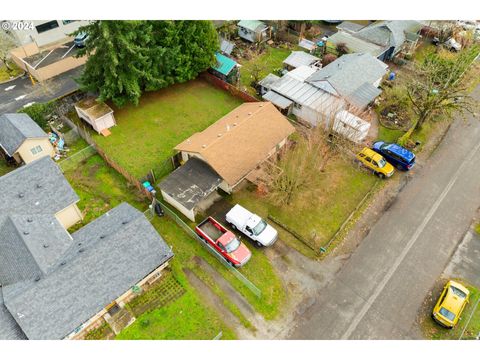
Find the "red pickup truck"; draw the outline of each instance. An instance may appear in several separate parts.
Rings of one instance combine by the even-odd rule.
[[[212,217],[209,217],[196,226],[195,231],[202,239],[213,247],[227,262],[236,267],[240,267],[247,263],[251,256],[250,250],[242,243],[238,239],[235,235]]]

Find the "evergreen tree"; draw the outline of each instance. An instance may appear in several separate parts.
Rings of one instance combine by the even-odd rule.
[[[83,90],[98,92],[101,100],[111,99],[116,105],[121,106],[128,102],[137,104],[143,91],[148,91],[160,89],[177,82],[183,82],[193,79],[201,72],[213,65],[215,60],[214,52],[218,49],[218,40],[216,31],[211,21],[96,21],[80,29],[76,32],[87,32],[89,36],[85,48],[79,51],[80,56],[85,54],[89,56],[84,73],[80,79]]]

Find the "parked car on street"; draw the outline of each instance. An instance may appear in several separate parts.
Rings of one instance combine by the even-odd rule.
[[[265,220],[241,206],[237,204],[226,214],[226,220],[233,229],[237,229],[243,233],[256,243],[259,246],[271,246],[278,239],[278,232],[271,225],[267,224]]]
[[[232,232],[228,230],[220,223],[211,217],[209,217],[196,226],[195,230],[197,234],[226,260],[227,262],[236,267],[241,267],[247,263],[251,256],[251,252]]]
[[[451,280],[448,281],[443,290],[438,301],[433,310],[432,316],[435,321],[441,325],[448,328],[452,328],[457,324],[469,298],[469,290],[459,283]]]
[[[384,157],[366,146],[363,150],[356,155],[356,159],[362,164],[369,169],[373,171],[375,175],[379,176],[381,178],[391,177],[394,172],[394,167],[386,161]]]
[[[75,46],[81,48],[85,46],[85,43],[88,38],[88,34],[85,32],[81,32],[77,34],[78,35],[74,38],[74,42]]]
[[[397,144],[393,143],[387,143],[383,141],[378,141],[373,144],[372,149],[373,150],[381,155],[391,164],[397,168],[401,170],[408,171],[414,166],[416,157],[414,153]]]

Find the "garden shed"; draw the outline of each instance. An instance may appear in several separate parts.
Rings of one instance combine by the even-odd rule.
[[[253,43],[256,42],[260,42],[269,39],[268,29],[267,25],[261,21],[257,20],[242,20],[237,24],[238,30],[238,35],[243,39]]]
[[[102,102],[98,102],[94,97],[88,97],[80,101],[75,104],[75,109],[79,117],[85,121],[92,126],[92,128],[100,134],[106,136],[110,135],[110,131],[108,129],[116,125],[116,121],[113,114],[113,110],[106,104]]]
[[[218,52],[215,53],[216,59],[216,65],[210,69],[210,72],[219,78],[226,82],[233,84],[237,82],[238,76],[238,64],[232,59]]]

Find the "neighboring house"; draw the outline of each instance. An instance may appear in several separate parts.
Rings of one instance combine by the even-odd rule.
[[[72,223],[59,215],[66,208],[73,207],[80,214],[75,204],[79,198],[63,176],[57,165],[47,157],[43,157],[0,178],[0,188],[7,189],[5,200],[0,203],[0,339],[69,339],[80,338],[110,316],[107,311],[113,307],[121,309],[134,295],[131,287],[140,287],[159,278],[162,270],[174,254],[142,213],[126,203],[121,204],[79,230],[71,234],[66,230]]]
[[[289,71],[297,68],[301,66],[314,66],[320,68],[321,66],[319,58],[303,51],[293,51],[283,62],[284,68]]]
[[[80,28],[79,27],[87,25],[90,22],[86,20],[32,20],[34,21],[26,20],[25,21],[19,20],[15,20],[13,21],[8,21],[11,23],[15,22],[20,23],[32,23],[33,27],[20,27],[16,28],[10,27],[9,31],[16,39],[19,44],[24,45],[34,42],[39,47],[45,46],[53,43],[62,42],[72,37],[69,35]]]
[[[175,170],[159,184],[163,199],[177,209],[189,219],[195,222],[195,216],[197,212],[208,208],[218,195],[216,191],[222,182],[222,179],[208,164],[196,157],[191,157],[186,163]]]
[[[382,91],[378,88],[387,70],[387,65],[369,54],[346,54],[321,69],[307,66],[299,67],[289,72],[280,78],[271,74],[259,82],[260,91],[264,100],[270,101],[286,115],[293,114],[300,120],[307,122],[314,126],[321,125],[346,137],[355,142],[360,142],[364,140],[370,127],[369,123],[349,112],[350,107],[363,111]]]
[[[203,131],[195,134],[175,147],[175,150],[179,152],[184,163],[193,157],[199,158],[207,164],[223,179],[218,187],[228,193],[232,192],[235,187],[262,163],[285,145],[288,136],[296,130],[289,122],[270,102],[253,102],[242,104]]]
[[[261,21],[255,20],[242,20],[237,24],[238,30],[238,35],[243,39],[253,43],[256,42],[261,42],[266,40],[270,37],[268,32],[269,28],[266,24]]]
[[[238,69],[238,64],[232,59],[218,52],[215,53],[217,63],[214,67],[210,68],[209,72],[210,72],[222,80],[231,84],[235,84],[237,82],[239,74]]]
[[[411,52],[415,48],[420,37],[418,34],[422,27],[420,22],[412,20],[390,20],[376,22],[364,27],[348,24],[342,26],[343,24],[338,27],[339,31],[328,39],[329,42],[335,45],[342,43],[346,45],[350,52],[360,52],[367,53],[378,58],[379,60],[386,61],[391,59],[402,51]]]
[[[275,82],[273,76],[267,75],[271,80],[267,82],[263,80],[260,82],[263,89],[268,91],[263,95],[263,99],[271,102],[281,110],[283,114],[287,115],[292,114],[298,118],[315,126],[320,123],[328,126],[328,122],[337,111],[344,109],[345,103],[342,99],[315,86],[305,80],[319,70],[308,66],[302,66],[289,72]]]
[[[23,163],[27,164],[44,156],[55,157],[55,151],[50,141],[48,136],[27,114],[19,113],[13,114],[4,114],[0,116],[0,147],[7,156],[14,159],[18,164]]]
[[[369,54],[356,53],[354,54],[346,54],[314,73],[306,79],[307,82],[333,95],[344,98],[350,104],[360,109],[366,108],[381,92],[379,87],[384,76],[387,72],[388,67],[386,64]]]
[[[106,104],[102,102],[98,102],[94,97],[88,97],[76,103],[74,106],[78,116],[89,124],[96,132],[105,136],[111,135],[108,129],[116,125],[116,121],[113,114],[113,110]]]

